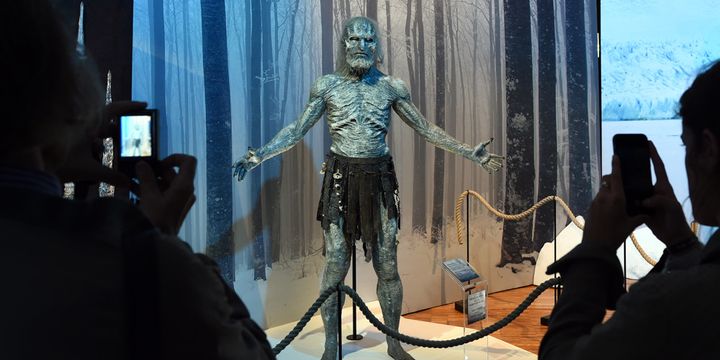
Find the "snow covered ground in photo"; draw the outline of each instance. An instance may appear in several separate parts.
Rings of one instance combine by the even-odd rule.
[[[685,149],[680,138],[682,127],[680,119],[672,119],[668,120],[642,121],[606,121],[602,123],[602,174],[609,174],[611,170],[611,160],[613,153],[612,137],[616,134],[623,133],[644,133],[648,139],[654,143],[662,159],[677,198],[683,203],[686,215],[690,220],[691,216],[691,209],[688,194],[687,176],[685,170],[684,163]],[[653,169],[653,183],[655,178]]]
[[[609,174],[611,170],[611,160],[613,152],[612,137],[619,133],[643,133],[654,143],[664,163],[670,181],[676,196],[683,206],[686,217],[689,221],[693,220],[691,203],[689,199],[687,177],[684,164],[685,149],[680,138],[682,130],[681,119],[667,119],[665,120],[641,121],[603,121],[602,126],[602,174]],[[705,243],[715,229],[702,226],[699,239]],[[653,169],[653,183],[655,178]]]

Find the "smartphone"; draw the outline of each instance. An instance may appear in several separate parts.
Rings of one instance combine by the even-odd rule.
[[[626,208],[628,215],[632,216],[637,215],[643,212],[641,202],[652,195],[653,189],[651,175],[649,146],[647,138],[644,134],[616,134],[613,138],[613,144],[614,154],[618,156],[621,164],[622,180],[626,201]]]
[[[132,178],[136,178],[135,169],[135,165],[140,161],[146,161],[151,167],[156,168],[158,161],[158,122],[156,109],[146,109],[120,115],[118,118],[117,134],[116,138],[118,151],[118,166],[120,171]]]

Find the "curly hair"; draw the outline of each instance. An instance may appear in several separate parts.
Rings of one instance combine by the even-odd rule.
[[[720,138],[720,61],[715,61],[707,66],[705,70],[699,75],[695,79],[692,84],[683,94],[680,99],[680,108],[678,113],[682,118],[682,122],[683,126],[691,130],[695,136],[699,136],[704,129],[708,129]]]

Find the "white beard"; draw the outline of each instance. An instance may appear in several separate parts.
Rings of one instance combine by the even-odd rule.
[[[349,57],[347,60],[348,65],[349,65],[353,72],[359,73],[363,73],[369,69],[374,64],[374,60],[372,58],[364,57]]]

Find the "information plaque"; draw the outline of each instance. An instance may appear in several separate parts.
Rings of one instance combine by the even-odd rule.
[[[466,261],[462,259],[457,258],[455,259],[451,259],[443,262],[443,267],[448,273],[460,286],[464,286],[464,283],[480,278],[480,276],[474,268]]]
[[[483,283],[477,283],[473,289],[466,290],[467,302],[467,324],[469,325],[481,320],[486,319],[487,315],[486,298],[487,300],[487,290],[483,285]],[[477,288],[481,287],[481,289]]]

